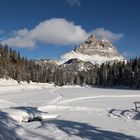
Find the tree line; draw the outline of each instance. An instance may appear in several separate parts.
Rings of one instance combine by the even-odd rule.
[[[130,59],[129,61],[125,62],[120,62],[111,64],[107,63],[100,66],[94,66],[94,64],[92,69],[79,71],[77,70],[72,70],[66,69],[60,66],[52,64],[43,64],[38,63],[34,60],[30,60],[24,57],[21,57],[20,53],[13,50],[6,45],[4,46],[0,45],[0,78],[10,78],[15,79],[19,83],[22,81],[26,81],[30,84],[30,81],[36,82],[49,83],[53,83],[60,86],[65,85],[82,85],[80,86],[87,85],[92,85],[104,87],[125,86],[131,88],[133,88],[140,89],[140,57],[138,58]]]

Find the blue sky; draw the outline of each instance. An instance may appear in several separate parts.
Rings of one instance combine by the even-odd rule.
[[[0,43],[6,43],[13,48],[21,52],[22,56],[26,56],[29,58],[57,58],[64,53],[74,48],[78,44],[88,37],[91,33],[103,38],[109,39],[127,59],[133,57],[140,56],[140,15],[140,0],[0,0]]]

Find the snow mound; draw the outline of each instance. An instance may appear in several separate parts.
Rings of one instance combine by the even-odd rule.
[[[7,113],[9,117],[18,122],[27,122],[39,120],[40,122],[40,120],[49,119],[57,118],[59,116],[55,114],[48,114],[47,112],[43,112],[39,110],[37,109],[39,108],[33,107],[26,107],[22,106],[20,107],[14,107],[2,109],[3,112]]]

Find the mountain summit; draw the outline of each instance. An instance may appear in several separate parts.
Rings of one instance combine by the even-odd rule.
[[[66,53],[60,57],[57,61],[58,65],[63,64],[69,60],[72,59],[78,59],[85,62],[92,62],[93,64],[97,64],[99,65],[103,63],[110,62],[119,61],[123,61],[124,59],[124,58],[111,43],[111,42],[105,39],[99,39],[95,36],[94,35],[90,35],[87,40],[86,40],[73,50],[67,53]]]

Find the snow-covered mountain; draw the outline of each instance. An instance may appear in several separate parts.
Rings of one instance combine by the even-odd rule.
[[[62,55],[58,60],[44,59],[40,60],[36,60],[36,63],[41,65],[45,68],[52,68],[50,69],[60,68],[65,70],[74,71],[80,71],[84,70],[86,71],[95,67],[95,64],[100,65],[103,63],[110,63],[122,61],[124,60],[124,58],[117,50],[109,41],[104,39],[102,40],[98,39],[96,36],[90,35],[92,36],[89,36],[87,40],[86,40],[73,50],[69,52]]]
[[[123,61],[124,59],[124,57],[117,51],[116,47],[113,46],[110,41],[104,39],[102,40],[98,39],[96,36],[90,35],[92,36],[89,36],[87,40],[86,40],[78,46],[78,47],[71,51],[63,55],[56,61],[58,65],[61,65],[67,62],[68,60],[73,59],[78,59],[85,62],[91,62],[93,64],[99,64],[99,65],[106,62]]]

